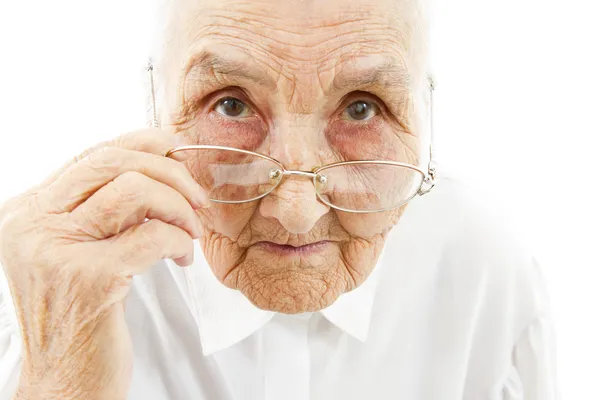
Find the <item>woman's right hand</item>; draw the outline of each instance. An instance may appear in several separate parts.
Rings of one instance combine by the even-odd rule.
[[[181,137],[158,129],[147,129],[122,136],[88,150],[51,176],[39,186],[5,203],[0,211],[0,260],[10,287],[23,339],[23,364],[17,397],[30,400],[75,399],[126,399],[131,377],[132,355],[130,339],[124,318],[124,302],[133,276],[143,272],[162,258],[173,258],[180,266],[189,265],[193,259],[193,240],[201,235],[200,220],[195,210],[208,205],[207,196],[187,170],[179,152],[177,161],[163,156],[168,150],[185,143]]]

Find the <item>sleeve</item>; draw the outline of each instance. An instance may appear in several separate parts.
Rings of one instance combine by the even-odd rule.
[[[21,368],[22,342],[14,306],[8,285],[3,270],[0,264],[0,400],[11,400],[17,388]]]
[[[553,326],[548,317],[540,317],[527,327],[516,344],[513,351],[513,365],[504,385],[503,400],[559,400],[556,384],[555,338]]]

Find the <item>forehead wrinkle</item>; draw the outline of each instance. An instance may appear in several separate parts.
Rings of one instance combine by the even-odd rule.
[[[224,76],[226,81],[245,80],[272,89],[276,88],[276,85],[261,68],[239,59],[231,58],[226,57],[208,50],[202,50],[190,58],[184,70],[184,76],[186,80],[190,78],[199,81],[204,81],[211,76],[217,79]]]
[[[399,40],[413,42],[415,30],[419,39],[417,45],[407,46],[401,43],[394,43],[397,49],[402,48],[404,52],[411,53],[418,49],[426,47],[426,42],[422,41],[427,20],[424,5],[428,0],[384,0],[375,3],[361,0],[336,2],[322,1],[317,2],[303,1],[296,4],[301,8],[294,8],[294,14],[287,8],[278,7],[282,3],[265,0],[244,1],[240,0],[225,0],[221,2],[209,2],[205,0],[158,0],[157,15],[157,28],[153,53],[154,62],[158,64],[157,75],[163,75],[164,68],[160,68],[160,63],[173,58],[175,50],[187,47],[184,37],[188,37],[189,31],[197,32],[196,27],[200,28],[215,15],[235,13],[238,17],[234,24],[249,23],[257,28],[257,22],[263,28],[270,25],[271,28],[284,27],[284,31],[290,33],[306,33],[307,28],[321,27],[326,28],[331,25],[339,27],[348,23],[354,24],[363,19],[374,22],[385,23]],[[271,39],[281,37],[276,29],[268,33]],[[314,14],[315,7],[320,11]],[[182,71],[177,68],[179,77]],[[419,74],[415,71],[417,80]],[[286,14],[279,12],[284,10]],[[281,22],[278,26],[277,21]]]

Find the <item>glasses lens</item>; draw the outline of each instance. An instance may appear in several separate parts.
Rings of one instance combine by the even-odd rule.
[[[387,164],[367,163],[347,164],[323,169],[315,178],[315,187],[320,198],[325,202],[333,206],[350,211],[379,211],[391,209],[403,205],[415,196],[420,188],[424,178],[421,172],[407,167]]]
[[[279,183],[283,176],[281,166],[271,160],[255,155],[234,150],[212,149],[194,149],[185,151],[189,156],[190,169],[198,182],[208,193],[210,199],[215,201],[236,203],[254,200],[262,197],[271,192]]]

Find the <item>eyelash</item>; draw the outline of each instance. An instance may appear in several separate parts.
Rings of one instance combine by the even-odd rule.
[[[346,113],[349,106],[357,102],[364,102],[371,105],[373,108],[373,116],[368,119],[363,121],[359,120],[353,120],[340,117],[337,119],[361,123],[366,123],[382,113],[382,108],[378,102],[372,99],[368,95],[360,97],[358,96],[347,99],[342,103],[344,104],[340,115]],[[214,103],[211,108],[212,111],[216,111],[216,108],[226,99],[232,98],[242,102],[245,106],[249,108],[248,113],[256,114],[255,108],[245,99],[245,96],[241,96],[238,94],[230,94],[219,97]],[[233,117],[221,114],[222,113],[216,112],[222,117],[231,120],[240,120],[247,117]]]

